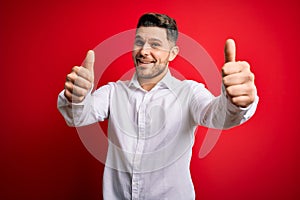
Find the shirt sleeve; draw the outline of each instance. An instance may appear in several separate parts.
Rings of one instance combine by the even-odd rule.
[[[81,103],[73,103],[68,101],[64,95],[64,90],[60,92],[58,96],[57,107],[60,112],[69,126],[77,127],[82,126],[88,125],[100,121],[104,121],[109,115],[109,102],[111,89],[111,85],[106,85],[101,87],[94,92],[93,93],[89,92],[85,98]]]
[[[192,96],[190,104],[190,111],[193,119],[196,124],[204,126],[209,128],[222,129],[228,129],[241,124],[245,122],[251,118],[254,114],[256,110],[259,98],[256,95],[255,100],[252,104],[245,108],[239,107],[235,105],[227,98],[226,93],[223,86],[222,89],[221,95],[216,97],[209,92],[204,86],[203,84],[195,83],[195,82],[191,84],[192,90]]]

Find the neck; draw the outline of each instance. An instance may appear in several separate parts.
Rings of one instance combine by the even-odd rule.
[[[156,83],[145,83],[141,84],[141,86],[144,90],[149,91],[154,87],[155,87]]]
[[[161,80],[162,80],[162,79],[166,74],[168,70],[166,67],[166,70],[159,75],[159,76],[149,79],[138,78],[138,81],[141,86],[144,90],[149,91]]]

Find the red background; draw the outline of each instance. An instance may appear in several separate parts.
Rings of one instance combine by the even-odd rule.
[[[0,199],[101,199],[101,193],[103,165],[90,154],[82,144],[75,129],[67,127],[56,108],[57,95],[63,88],[65,77],[74,65],[78,65],[83,61],[86,51],[93,48],[109,37],[118,33],[135,27],[138,18],[142,13],[150,11],[166,13],[177,20],[180,31],[197,40],[209,53],[219,67],[223,65],[223,47],[226,38],[233,37],[237,44],[237,58],[248,60],[255,75],[260,98],[260,103],[256,114],[249,122],[239,127],[223,132],[216,146],[210,154],[202,160],[197,157],[206,129],[201,127],[196,137],[191,168],[197,199],[213,200],[224,199],[299,199],[299,148],[297,144],[300,140],[297,118],[299,110],[299,85],[297,77],[300,72],[299,61],[299,33],[300,29],[299,16],[300,7],[296,0],[274,1],[257,0],[242,3],[236,0],[212,1],[155,0],[149,1],[132,0],[128,1],[93,1],[89,0],[43,1],[0,0],[0,11],[1,104],[0,173]],[[129,55],[125,55],[112,64],[117,70],[108,71],[102,81],[116,80],[125,70],[121,67],[132,65]],[[187,72],[184,59],[179,58],[172,64],[179,66],[182,73],[189,77],[201,81],[197,75]]]

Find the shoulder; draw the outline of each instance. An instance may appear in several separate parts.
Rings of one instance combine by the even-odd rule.
[[[204,98],[208,97],[209,98],[213,98],[214,95],[206,88],[205,84],[197,82],[198,81],[190,80],[184,80],[183,82],[182,80],[185,90],[188,90],[190,95],[191,95],[193,99],[196,98]]]
[[[194,96],[198,96],[200,94],[205,94],[210,92],[206,89],[204,84],[202,83],[197,82],[193,80],[181,80],[174,78],[172,81],[171,87],[169,87],[173,92],[180,96],[184,96],[185,100],[187,98],[194,98]]]
[[[125,81],[119,80],[115,82],[109,82],[106,84],[99,87],[98,90],[104,88],[111,89],[121,87],[128,87],[130,83],[131,82],[127,80]]]
[[[202,83],[197,82],[193,80],[178,80],[176,86],[179,88],[185,89],[189,89],[193,91],[194,90],[201,90],[205,89],[205,85]]]
[[[188,86],[189,87],[199,87],[203,88],[206,86],[202,83],[200,83],[193,80],[183,80],[182,82]]]

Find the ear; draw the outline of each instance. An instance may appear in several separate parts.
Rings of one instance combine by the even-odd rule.
[[[179,47],[177,46],[176,46],[172,47],[172,49],[170,51],[170,55],[168,60],[171,61],[173,61],[175,59],[179,52]]]

